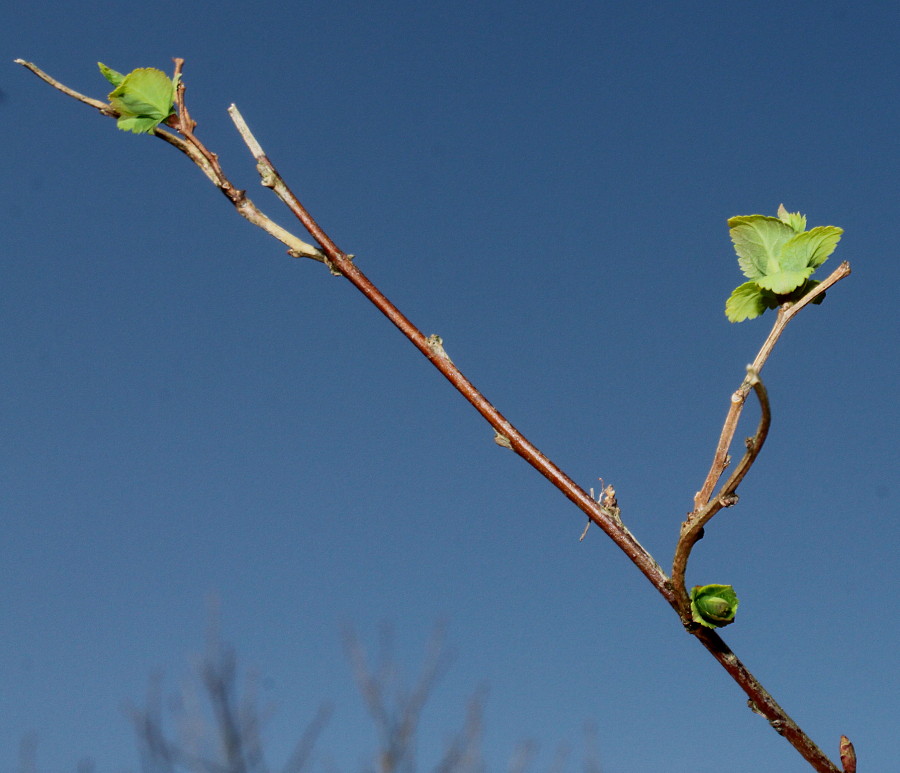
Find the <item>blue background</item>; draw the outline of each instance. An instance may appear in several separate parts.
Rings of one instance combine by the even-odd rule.
[[[262,209],[289,228],[290,216],[258,182],[253,163],[224,111],[234,101],[288,181],[334,239],[425,334],[439,333],[454,361],[513,423],[585,488],[613,482],[627,525],[664,566],[708,466],[729,399],[775,317],[729,325],[722,308],[740,275],[725,219],[786,206],[846,232],[822,276],[849,259],[855,272],[792,322],[764,372],[775,417],[767,447],[740,491],[741,503],[712,522],[689,567],[688,583],[731,582],[741,597],[738,621],[723,636],[794,718],[834,758],[841,732],[855,742],[864,771],[887,771],[897,764],[898,651],[896,250],[899,9],[895,3],[435,2],[172,3],[7,4],[2,32],[2,244],[0,284],[0,771],[18,771],[20,742],[36,743],[40,771],[70,770],[90,759],[99,773],[140,769],[126,705],[142,703],[151,674],[164,674],[163,695],[177,695],[202,651],[210,603],[272,714],[264,729],[268,758],[277,769],[321,701],[333,701],[336,713],[317,744],[316,769],[361,770],[377,745],[341,642],[345,625],[372,647],[383,622],[393,625],[396,658],[413,681],[434,625],[443,620],[455,662],[422,716],[419,767],[433,767],[479,685],[487,685],[483,750],[488,770],[505,770],[521,741],[538,743],[533,770],[547,770],[561,745],[571,748],[567,769],[580,769],[585,722],[594,727],[602,771],[802,771],[810,768],[765,722],[618,550],[596,529],[579,543],[584,517],[514,455],[494,445],[489,427],[361,295],[313,261],[288,259],[281,245],[243,221],[188,160],[159,141],[118,132],[112,121],[50,89],[11,60],[29,59],[73,88],[104,99],[97,60],[123,72],[184,57],[188,101],[201,137]],[[758,413],[751,408],[737,436],[748,435]]]

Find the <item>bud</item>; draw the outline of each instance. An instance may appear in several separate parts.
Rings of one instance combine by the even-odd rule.
[[[722,627],[733,623],[739,602],[732,586],[728,585],[711,584],[703,586],[694,586],[691,591],[691,610],[693,621],[708,628]]]

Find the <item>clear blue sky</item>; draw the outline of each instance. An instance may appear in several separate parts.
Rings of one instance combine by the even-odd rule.
[[[519,741],[539,743],[535,770],[547,770],[561,744],[572,747],[568,769],[577,771],[584,723],[594,724],[604,773],[802,771],[810,769],[760,717],[635,569],[597,529],[579,543],[584,517],[514,455],[494,445],[489,427],[361,295],[313,262],[289,259],[281,246],[243,220],[185,158],[158,140],[117,132],[114,122],[54,92],[11,60],[27,58],[85,94],[106,96],[97,60],[123,71],[185,57],[188,100],[200,134],[262,209],[287,226],[291,218],[263,188],[224,110],[235,101],[287,179],[333,237],[426,334],[439,333],[451,358],[519,428],[585,487],[613,482],[629,528],[668,567],[679,525],[705,475],[729,399],[773,320],[728,324],[723,301],[742,278],[728,238],[727,217],[788,208],[846,231],[825,272],[850,259],[854,273],[793,323],[763,373],[775,410],[772,434],[734,509],[719,515],[696,550],[687,581],[733,583],[742,600],[737,622],[722,635],[807,732],[834,757],[840,733],[850,735],[870,773],[896,769],[900,709],[897,484],[897,247],[900,9],[894,2],[692,3],[426,2],[154,3],[8,3],[3,14],[0,296],[0,773],[17,772],[19,740],[36,736],[41,771],[64,771],[91,759],[98,773],[138,771],[139,761],[124,705],[142,702],[152,673],[164,673],[163,694],[176,696],[203,647],[209,597],[219,598],[222,631],[275,710],[265,730],[270,762],[277,768],[322,700],[335,703],[335,716],[319,741],[316,769],[359,770],[376,744],[341,644],[341,626],[351,624],[372,645],[382,621],[393,624],[398,657],[412,678],[434,624],[444,619],[455,661],[424,715],[419,767],[433,765],[478,685],[487,684],[484,751],[490,770],[503,771]],[[725,755],[697,756],[704,742]]]

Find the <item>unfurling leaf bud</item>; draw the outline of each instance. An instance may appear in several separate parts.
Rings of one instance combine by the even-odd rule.
[[[173,104],[180,75],[170,79],[163,71],[153,68],[139,68],[124,75],[98,62],[98,67],[106,79],[116,87],[109,95],[110,106],[119,113],[117,125],[119,129],[136,133],[152,134],[158,125],[174,114]]]
[[[734,620],[739,601],[732,586],[728,585],[711,584],[703,586],[694,586],[691,591],[691,611],[693,620],[701,625],[710,628],[722,627],[731,624]]]
[[[832,226],[818,226],[806,232],[806,217],[798,212],[790,214],[782,204],[778,209],[778,217],[759,215],[738,216],[728,219],[728,225],[741,270],[749,280],[736,288],[726,302],[725,314],[732,323],[758,317],[767,309],[774,309],[786,303],[796,301],[815,286],[809,277],[833,252],[843,233],[843,229]]]

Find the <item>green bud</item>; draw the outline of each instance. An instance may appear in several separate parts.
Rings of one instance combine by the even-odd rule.
[[[693,620],[700,625],[711,628],[721,627],[731,624],[734,620],[739,601],[732,586],[728,585],[711,584],[703,586],[694,586],[691,591],[691,611]]]

